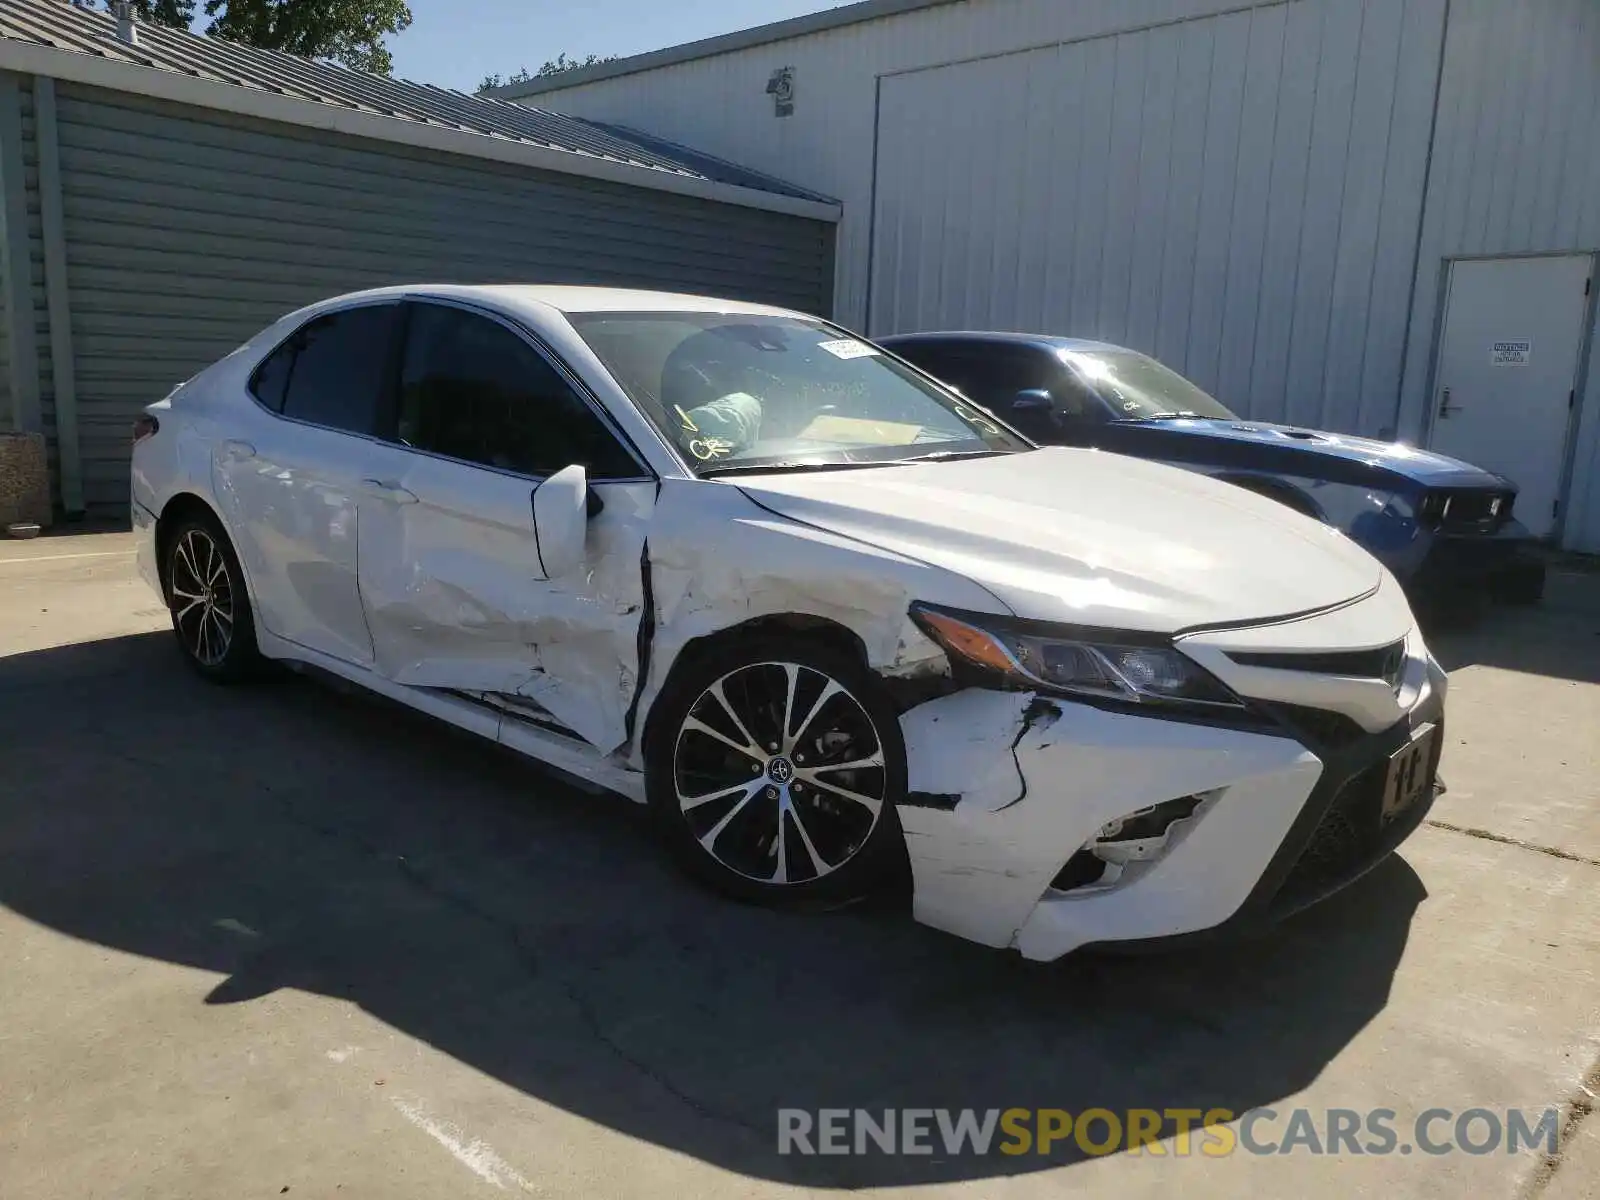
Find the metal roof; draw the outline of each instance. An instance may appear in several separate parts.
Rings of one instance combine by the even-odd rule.
[[[960,2],[966,0],[861,0],[855,3],[655,51],[648,52],[494,89],[493,96],[511,99],[560,90],[587,83],[627,75],[827,31],[855,24]]]
[[[768,176],[653,138],[637,137],[629,131],[498,99],[380,76],[277,51],[254,48],[148,23],[137,25],[137,45],[117,37],[117,21],[108,12],[80,8],[65,0],[3,0],[0,4],[0,39],[7,39],[323,105],[562,152],[677,176],[811,200],[827,199]]]

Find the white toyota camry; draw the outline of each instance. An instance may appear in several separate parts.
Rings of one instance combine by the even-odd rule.
[[[208,679],[238,680],[263,658],[318,667],[652,806],[668,843],[695,874],[736,897],[832,905],[863,895],[909,863],[917,919],[986,944],[1048,960],[1090,943],[1161,940],[1264,923],[1322,897],[1368,870],[1418,825],[1433,800],[1446,684],[1393,577],[1345,536],[1269,500],[1192,473],[1097,451],[1036,447],[987,412],[878,348],[824,321],[775,308],[697,297],[585,288],[418,286],[351,294],[292,313],[149,408],[134,430],[132,508],[144,574],[168,602],[181,650]]]

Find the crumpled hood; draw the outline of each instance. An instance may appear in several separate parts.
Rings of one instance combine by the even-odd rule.
[[[1381,581],[1381,564],[1344,536],[1277,503],[1199,474],[1105,452],[1057,447],[988,458],[740,478],[737,485],[758,503],[779,514],[959,573],[980,584],[1022,617],[1166,633],[1206,625],[1256,622],[1331,606],[1367,594]]]
[[[1202,418],[1186,418],[1161,422],[1162,429],[1218,440],[1278,447],[1379,467],[1429,485],[1438,486],[1495,488],[1510,485],[1503,477],[1476,466],[1433,451],[1398,443],[1264,422]]]

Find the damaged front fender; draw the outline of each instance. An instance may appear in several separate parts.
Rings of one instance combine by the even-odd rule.
[[[664,479],[649,534],[647,551],[652,609],[647,646],[641,646],[645,677],[637,702],[633,766],[640,767],[641,732],[674,664],[690,642],[736,630],[766,618],[797,616],[828,622],[851,632],[864,649],[868,666],[890,680],[949,674],[947,656],[909,618],[911,602],[920,599],[992,609],[995,599],[977,585],[948,571],[768,512],[731,484]]]

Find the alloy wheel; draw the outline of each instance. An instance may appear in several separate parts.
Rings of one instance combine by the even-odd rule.
[[[233,642],[235,617],[234,591],[225,556],[213,537],[205,529],[193,527],[183,531],[174,547],[171,562],[169,590],[174,622],[185,648],[203,666],[216,667],[226,659]]]
[[[862,850],[882,816],[889,786],[882,741],[867,710],[849,689],[819,669],[791,662],[763,662],[743,666],[718,678],[692,703],[676,737],[672,766],[676,800],[690,831],[704,850],[726,868],[760,884],[789,885],[809,883],[836,872]]]

